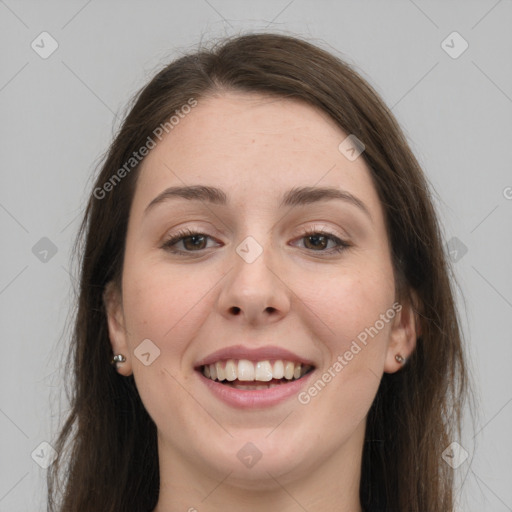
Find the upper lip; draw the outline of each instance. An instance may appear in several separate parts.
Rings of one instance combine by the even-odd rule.
[[[215,363],[222,360],[233,359],[246,359],[254,362],[268,360],[283,360],[295,362],[299,362],[303,364],[314,366],[314,363],[309,359],[277,346],[268,346],[257,348],[253,348],[241,345],[237,345],[220,349],[210,354],[202,359],[196,364],[196,368],[206,365]]]

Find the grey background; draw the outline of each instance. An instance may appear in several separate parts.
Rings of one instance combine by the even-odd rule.
[[[1,240],[0,294],[1,336],[0,379],[0,512],[45,511],[45,470],[34,461],[50,455],[48,444],[55,438],[60,413],[66,410],[61,368],[74,285],[70,251],[98,159],[107,148],[129,98],[165,63],[205,39],[252,30],[270,30],[306,36],[354,65],[380,93],[396,115],[437,194],[436,202],[452,255],[460,290],[458,301],[479,399],[477,425],[467,423],[466,438],[457,440],[470,455],[455,471],[464,485],[461,495],[461,511],[512,511],[512,443],[509,430],[512,423],[512,347],[510,336],[512,312],[511,238],[512,198],[511,145],[512,121],[512,4],[511,0],[451,1],[276,1],[190,0],[185,2],[99,1],[39,2],[0,0],[0,32],[2,63],[0,70],[1,160],[0,214]],[[51,56],[44,60],[30,46],[43,30],[49,32],[60,46]],[[467,50],[454,60],[440,45],[455,30],[470,44]],[[57,247],[55,255],[41,253],[48,241],[38,242],[45,236]],[[453,51],[461,48],[460,41],[447,40]]]

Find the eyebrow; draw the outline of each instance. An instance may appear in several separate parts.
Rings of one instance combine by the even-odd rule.
[[[295,207],[334,199],[343,201],[356,207],[366,214],[372,220],[370,212],[364,203],[358,198],[349,192],[333,187],[307,187],[295,187],[287,191],[282,198],[279,207]],[[146,214],[158,204],[174,198],[180,198],[193,201],[199,201],[219,205],[228,205],[229,201],[228,197],[224,191],[216,187],[201,185],[193,185],[191,186],[177,186],[169,187],[153,199],[146,207],[144,214]]]

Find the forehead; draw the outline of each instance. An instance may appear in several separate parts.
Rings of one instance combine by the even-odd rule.
[[[142,202],[146,204],[170,185],[211,185],[227,191],[229,199],[238,200],[238,206],[252,204],[256,199],[268,203],[280,201],[283,193],[293,187],[335,186],[348,191],[370,203],[378,201],[367,166],[362,157],[350,162],[339,150],[339,145],[347,136],[328,114],[301,101],[249,93],[229,93],[198,100],[197,106],[181,119],[143,160],[134,201],[134,208],[142,207]]]
[[[174,157],[180,155],[208,160],[210,155],[198,153],[196,149],[205,147],[219,155],[224,154],[225,158],[242,160],[264,150],[261,156],[269,153],[273,157],[282,156],[291,158],[297,154],[316,152],[320,153],[330,146],[331,151],[336,152],[342,132],[331,118],[324,112],[298,100],[245,93],[231,93],[200,99],[197,106],[176,125],[156,150],[154,156],[174,148]]]

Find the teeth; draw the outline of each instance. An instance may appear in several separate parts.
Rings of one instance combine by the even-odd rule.
[[[226,361],[219,361],[213,364],[203,366],[203,374],[212,380],[225,381],[231,382],[236,380],[247,382],[262,382],[269,383],[266,387],[273,387],[280,384],[270,383],[273,379],[280,380],[284,379],[288,380],[299,379],[309,371],[312,367],[308,365],[304,365],[290,361],[276,360],[272,362],[268,360],[253,362],[245,359],[237,360],[230,359]],[[256,385],[237,385],[237,389],[257,389]]]
[[[284,376],[284,365],[282,360],[278,360],[274,362],[273,373],[273,377],[277,379],[282,379]]]
[[[284,368],[285,369],[284,376],[287,380],[291,380],[294,376],[294,372],[295,366],[293,362],[287,361]]]
[[[234,388],[242,390],[256,390],[267,389],[279,386],[281,384],[271,383],[263,383],[256,385],[245,385],[229,383],[227,385]]]
[[[225,371],[220,362],[216,362],[218,363],[215,363],[215,366],[217,377],[218,380],[221,381],[226,379]]]
[[[273,376],[272,371],[272,367],[269,361],[261,361],[256,364],[255,373],[255,380],[266,382],[272,380]]]
[[[243,381],[251,381],[255,380],[255,371],[254,364],[250,361],[241,359],[238,363],[238,380]]]
[[[237,368],[236,368],[234,360],[229,359],[226,363],[225,368],[225,376],[226,380],[231,381],[233,381],[237,379]]]

